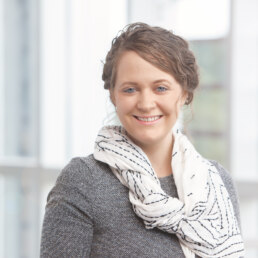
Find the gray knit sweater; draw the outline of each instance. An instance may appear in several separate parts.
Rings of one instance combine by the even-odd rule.
[[[107,164],[95,160],[92,154],[88,157],[74,158],[70,162],[62,171],[57,180],[56,184],[48,195],[46,208],[42,231],[41,246],[41,258],[54,257],[70,257],[138,257],[147,258],[158,257],[183,258],[184,255],[176,236],[162,231],[156,228],[149,230],[145,229],[142,219],[135,215],[128,197],[128,189],[120,183]],[[239,212],[238,201],[234,185],[228,172],[223,169],[217,162],[212,161],[219,171],[223,181],[229,193],[238,220],[239,222]],[[162,189],[171,196],[178,197],[174,180],[172,175],[160,179]]]

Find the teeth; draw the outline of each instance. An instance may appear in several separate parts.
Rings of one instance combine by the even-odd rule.
[[[147,118],[141,117],[137,117],[138,120],[149,122],[157,120],[161,117],[160,116],[156,116],[154,117]]]

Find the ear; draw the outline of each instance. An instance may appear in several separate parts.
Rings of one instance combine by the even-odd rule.
[[[188,97],[188,95],[187,91],[184,91],[182,94],[181,98],[180,99],[180,106],[182,107],[185,103]]]

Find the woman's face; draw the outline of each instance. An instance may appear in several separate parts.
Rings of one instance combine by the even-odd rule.
[[[182,88],[172,75],[159,69],[139,56],[136,52],[130,51],[126,51],[121,56],[118,63],[115,85],[114,89],[110,91],[112,101],[116,107],[118,116],[123,126],[126,130],[130,138],[139,146],[143,148],[166,142],[171,143],[171,130],[177,120],[180,108],[184,103],[186,98],[183,94]]]

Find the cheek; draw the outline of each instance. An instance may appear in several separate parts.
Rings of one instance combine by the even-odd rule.
[[[117,102],[116,111],[117,114],[120,120],[123,121],[130,112],[131,108],[130,110],[130,105],[127,104],[129,103],[124,102],[120,101],[122,102]]]
[[[170,98],[172,97],[161,100],[160,104],[163,108],[164,111],[168,113],[174,113],[180,109],[180,105],[179,101],[178,101],[174,98]]]
[[[174,119],[177,119],[179,115],[181,108],[181,106],[180,101],[172,100],[170,98],[170,100],[166,102],[164,100],[163,105],[163,112],[167,115]],[[164,103],[169,103],[166,105],[164,105]]]
[[[116,99],[116,102],[117,112],[124,113],[129,111],[133,109],[135,105],[135,103],[133,99],[134,98],[129,98],[129,99],[125,97],[126,98],[120,97]]]

